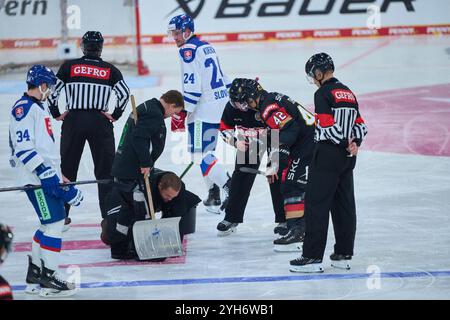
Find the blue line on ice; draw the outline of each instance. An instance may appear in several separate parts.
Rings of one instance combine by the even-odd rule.
[[[170,285],[208,284],[217,283],[233,283],[256,282],[300,281],[319,280],[336,280],[363,279],[375,276],[371,273],[349,273],[347,274],[311,274],[284,276],[277,276],[241,277],[217,278],[180,279],[158,280],[143,280],[127,281],[105,282],[100,282],[82,283],[80,288],[99,288],[122,287],[132,287]],[[447,271],[399,272],[386,272],[378,274],[382,278],[417,278],[433,276],[434,277],[450,277],[450,270]],[[15,291],[20,291],[25,289],[25,285],[16,285],[11,287]]]

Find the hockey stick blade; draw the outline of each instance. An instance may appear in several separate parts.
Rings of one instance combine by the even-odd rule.
[[[78,181],[66,183],[61,183],[60,185],[61,187],[73,185],[96,184],[106,184],[112,182],[112,180],[110,179],[105,179],[103,180],[92,180]],[[22,191],[33,190],[41,188],[41,185],[26,185],[28,186],[14,187],[0,188],[0,192],[15,191]]]
[[[246,167],[241,167],[239,170],[242,172],[246,173],[255,174],[260,174],[266,176],[266,173],[257,169]]]

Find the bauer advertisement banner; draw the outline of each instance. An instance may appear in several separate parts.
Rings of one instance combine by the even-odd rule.
[[[397,26],[409,26],[443,24],[450,24],[450,1],[446,0],[287,0],[199,0],[195,1],[181,0],[171,0],[161,1],[157,7],[152,5],[152,1],[141,1],[142,28],[143,34],[160,34],[166,32],[167,23],[171,17],[177,14],[187,13],[194,18],[198,33],[217,33],[267,31],[300,30],[341,28],[353,28]]]
[[[139,0],[143,44],[162,43],[168,41],[165,37],[168,22],[172,16],[184,13],[191,15],[195,19],[196,32],[200,34],[209,34],[209,41],[262,40],[272,38],[303,38],[302,31],[306,31],[307,36],[319,37],[381,35],[441,33],[448,34],[450,23],[450,0],[444,0],[163,0]],[[107,39],[106,44],[126,44],[134,41],[135,29],[135,19],[134,0],[0,0],[0,48],[27,48],[47,46],[55,46],[55,41],[63,35],[70,39],[79,39],[86,30],[100,30]],[[389,30],[390,26],[399,27],[412,27],[431,26],[439,29],[413,29]],[[271,37],[270,32],[275,32],[277,36]],[[359,28],[363,31],[351,31]]]

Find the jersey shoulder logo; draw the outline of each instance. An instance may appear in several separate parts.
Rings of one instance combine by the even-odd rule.
[[[15,105],[12,110],[12,116],[16,119],[14,120],[19,121],[25,118],[31,108],[31,106],[34,104],[29,100],[25,100],[21,99],[23,100],[19,100]]]
[[[188,63],[193,61],[195,57],[195,50],[190,48],[183,48],[181,51],[181,55],[184,62]]]
[[[110,68],[104,68],[96,66],[81,64],[76,64],[71,66],[71,71],[70,75],[72,78],[75,77],[85,77],[97,79],[102,80],[110,80],[111,70]]]
[[[15,108],[15,116],[17,120],[21,119],[24,115],[24,112],[23,107],[19,107]]]

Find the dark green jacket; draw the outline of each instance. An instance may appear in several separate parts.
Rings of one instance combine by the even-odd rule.
[[[166,136],[166,128],[164,120],[164,108],[158,99],[153,98],[144,102],[137,107],[138,120],[135,126],[133,117],[130,115],[124,127],[115,156],[112,169],[112,176],[121,179],[131,179],[142,178],[140,171],[140,167],[154,167],[154,164],[161,154],[164,148]]]

